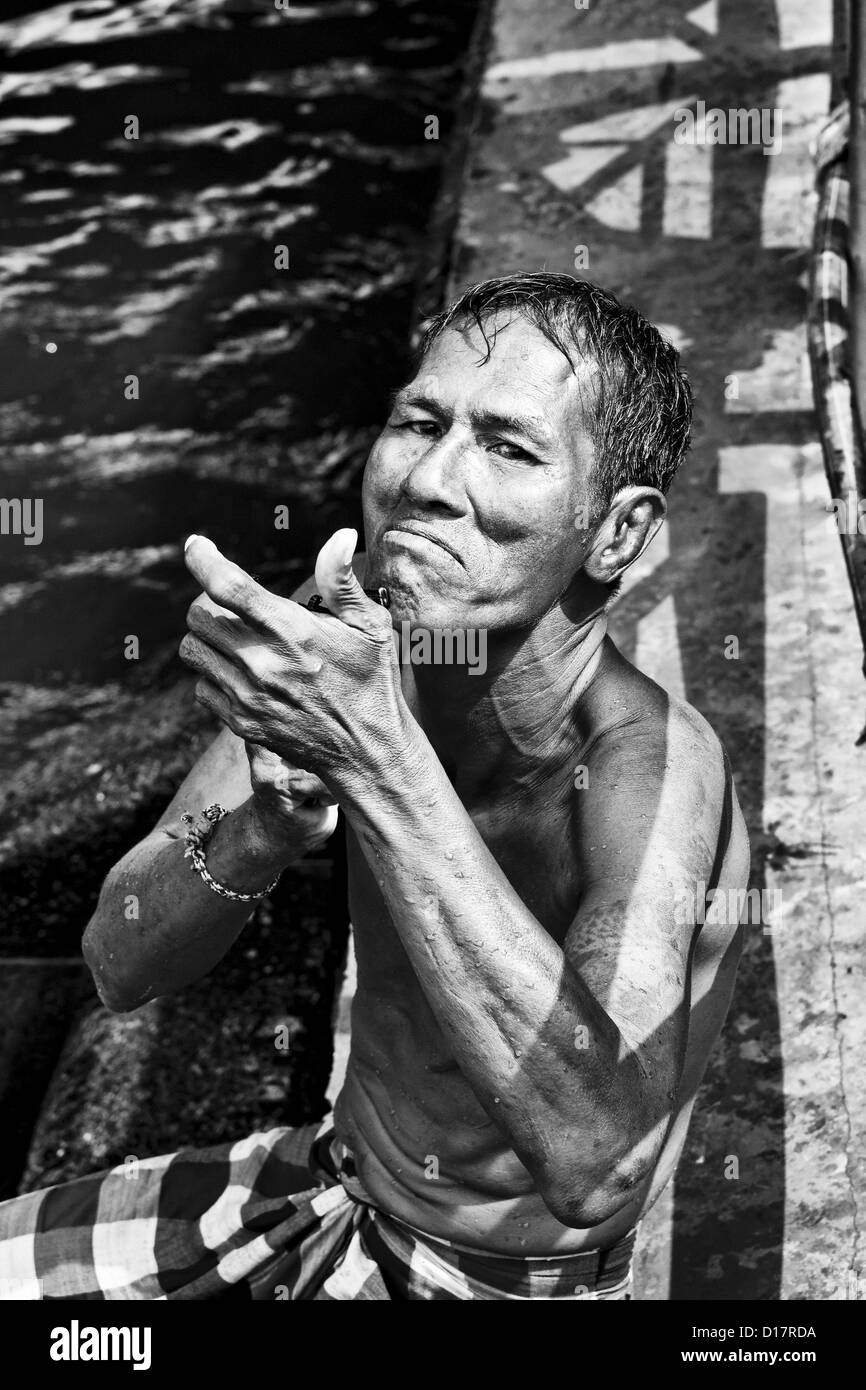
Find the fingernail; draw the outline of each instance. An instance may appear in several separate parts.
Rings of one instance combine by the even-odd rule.
[[[351,566],[352,560],[358,541],[358,534],[356,530],[352,528],[347,528],[344,532],[344,536],[342,548],[342,563],[347,568]]]
[[[191,533],[187,538],[184,544],[184,554],[188,550],[191,544],[198,538],[197,534]]]

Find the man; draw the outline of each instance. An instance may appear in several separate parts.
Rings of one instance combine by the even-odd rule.
[[[367,554],[353,558],[356,534],[340,531],[320,551],[314,579],[290,600],[266,592],[201,536],[187,542],[186,563],[205,593],[192,606],[180,654],[199,676],[195,694],[226,726],[180,788],[155,830],[110,872],[83,946],[105,1004],[123,1012],[202,977],[228,950],[259,896],[289,864],[334,832],[337,804],[345,811],[358,976],[347,1079],[326,1134],[278,1129],[232,1146],[149,1161],[132,1183],[118,1170],[0,1205],[0,1234],[19,1240],[18,1273],[61,1297],[83,1287],[115,1297],[398,1298],[627,1298],[635,1225],[674,1171],[703,1069],[729,1006],[740,948],[740,927],[722,911],[704,916],[701,894],[746,887],[748,843],[723,749],[703,718],[629,665],[606,635],[606,609],[622,578],[664,522],[666,491],[687,449],[691,398],[675,352],[640,315],[589,283],[540,272],[476,285],[428,326],[417,374],[398,394],[366,467],[363,501]],[[457,665],[398,660],[407,623],[411,633],[473,628],[484,640],[484,663]],[[124,920],[127,895],[139,898],[138,920]],[[0,1276],[9,1270],[8,1244],[0,1243]]]

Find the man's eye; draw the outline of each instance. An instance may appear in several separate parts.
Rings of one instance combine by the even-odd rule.
[[[430,435],[431,433],[438,432],[440,428],[436,421],[423,418],[398,421],[396,427],[402,429],[408,429],[423,435]]]
[[[534,461],[532,455],[524,448],[512,442],[504,440],[494,440],[489,444],[493,451],[508,459],[518,461],[523,460]]]

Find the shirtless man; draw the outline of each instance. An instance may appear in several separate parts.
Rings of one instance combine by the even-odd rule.
[[[195,696],[226,726],[183,783],[155,830],[110,872],[83,947],[107,1007],[124,1012],[204,976],[232,945],[251,907],[216,895],[189,866],[181,816],[216,802],[228,810],[205,847],[209,874],[237,892],[258,894],[285,868],[334,832],[337,803],[345,813],[358,973],[348,1074],[334,1120],[372,1204],[423,1234],[493,1255],[529,1257],[607,1250],[629,1232],[674,1172],[698,1085],[729,1005],[741,944],[737,921],[696,926],[680,910],[701,885],[744,890],[750,865],[747,838],[722,746],[703,718],[632,667],[606,635],[606,607],[622,576],[664,523],[666,490],[687,448],[691,398],[674,350],[635,312],[589,284],[546,273],[485,282],[432,322],[416,376],[399,392],[365,469],[363,504],[367,554],[352,558],[356,534],[340,530],[321,550],[312,580],[290,600],[268,593],[201,536],[187,542],[187,565],[205,593],[192,604],[180,654],[199,675]],[[429,629],[477,628],[486,638],[486,670],[399,663],[395,634],[404,622]],[[137,923],[124,920],[123,898],[134,892],[142,903]],[[387,586],[390,611],[363,592]],[[304,606],[315,588],[328,612]]]

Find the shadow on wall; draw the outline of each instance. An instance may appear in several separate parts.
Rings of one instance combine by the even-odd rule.
[[[804,443],[814,438],[814,421],[807,403],[750,413],[747,403],[725,414],[726,383],[732,371],[744,375],[760,366],[767,342],[749,340],[744,329],[758,312],[769,330],[798,328],[804,311],[796,280],[806,264],[806,254],[763,244],[762,207],[773,160],[758,147],[721,145],[706,152],[708,225],[692,240],[677,238],[675,226],[665,225],[665,183],[670,131],[668,127],[645,155],[639,239],[662,258],[658,291],[641,283],[641,307],[663,320],[680,286],[681,321],[694,336],[683,352],[696,396],[695,449],[673,491],[668,558],[625,595],[613,614],[613,634],[634,660],[638,624],[667,600],[670,644],[679,649],[683,696],[707,714],[728,749],[753,849],[752,887],[764,888],[766,858],[784,852],[763,829],[765,734],[765,662],[767,497],[763,491],[729,492],[718,474],[721,447]],[[785,1193],[784,1083],[772,938],[757,925],[748,927],[735,995],[725,1029],[707,1071],[672,1190],[671,1300],[777,1300],[781,1289]],[[730,66],[729,48],[742,51],[744,33],[759,35],[763,55],[778,47],[777,7],[769,0],[720,0],[716,35],[687,34],[706,59],[678,80],[700,94],[708,107],[776,107],[780,99],[776,80]],[[777,57],[777,67],[825,73],[827,53],[818,49]],[[724,660],[725,640],[734,633],[746,660]],[[748,1181],[727,1180],[728,1157],[737,1156]]]

